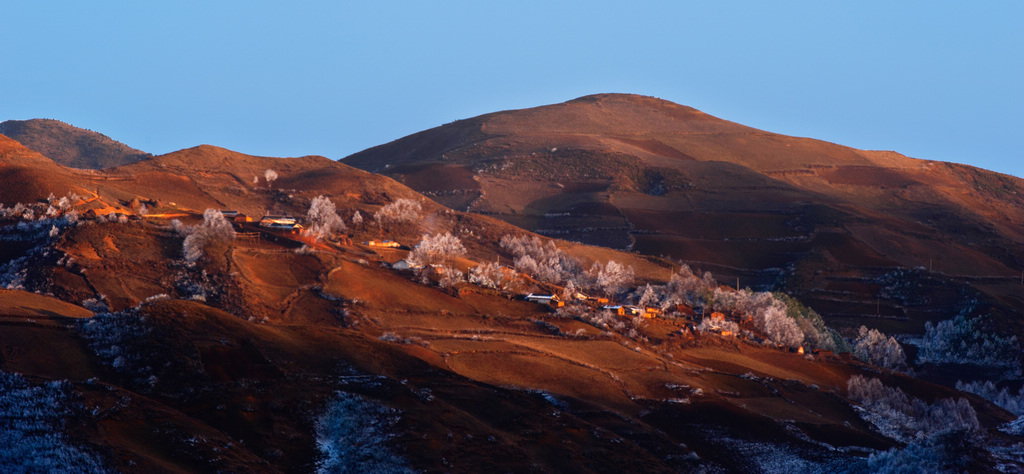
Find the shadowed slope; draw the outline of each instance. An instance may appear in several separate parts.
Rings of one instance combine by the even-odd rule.
[[[843,325],[859,325],[866,317],[889,316],[893,332],[920,332],[923,321],[955,313],[957,305],[978,294],[999,309],[1000,320],[1024,335],[1024,318],[1013,316],[1021,304],[1020,279],[1024,266],[1024,180],[963,165],[908,158],[897,153],[859,150],[813,139],[774,134],[722,120],[684,106],[649,97],[605,93],[549,106],[487,114],[425,131],[346,157],[344,163],[386,174],[452,207],[490,215],[541,234],[655,255],[667,255],[713,272],[729,285],[783,289],[796,294]],[[916,296],[885,288],[888,277],[914,267],[926,269],[914,275]]]

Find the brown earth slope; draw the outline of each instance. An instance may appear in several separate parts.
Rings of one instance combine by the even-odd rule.
[[[673,258],[716,274],[723,283],[792,292],[843,327],[871,321],[891,332],[920,332],[925,320],[946,319],[978,295],[978,312],[994,311],[1001,326],[1023,336],[1021,276],[1024,269],[1024,180],[963,165],[909,158],[893,152],[863,151],[817,140],[773,134],[712,117],[694,109],[650,97],[610,94],[585,97],[561,104],[489,114],[427,130],[347,157],[342,162],[388,175],[450,206],[492,216],[546,235]]]
[[[339,391],[394,409],[394,425],[373,425],[392,432],[386,444],[418,471],[468,472],[489,470],[561,472],[759,470],[780,456],[831,471],[862,460],[870,450],[897,446],[864,421],[847,398],[847,380],[853,375],[876,377],[926,400],[965,396],[952,390],[866,366],[842,355],[807,356],[730,337],[690,332],[688,319],[653,320],[640,325],[640,336],[629,336],[554,313],[545,307],[467,284],[447,292],[380,265],[380,257],[350,245],[299,253],[285,244],[240,238],[213,250],[193,268],[176,258],[183,238],[159,220],[83,224],[63,232],[50,254],[33,260],[33,280],[54,297],[19,291],[0,291],[0,373],[18,373],[38,385],[56,379],[73,397],[63,436],[100,454],[105,463],[121,470],[309,472],[316,464],[316,420]],[[1013,417],[976,397],[969,397],[984,427],[990,430]],[[100,295],[118,314],[97,316],[71,303]]]
[[[0,190],[0,203],[27,202],[69,192],[80,194],[70,207],[81,216],[78,223],[48,232],[49,222],[7,217],[1,237],[5,239],[1,278],[14,289],[0,292],[0,382],[29,384],[39,391],[62,392],[61,420],[47,432],[102,457],[104,464],[125,471],[311,472],[325,456],[317,450],[318,421],[332,400],[348,400],[354,432],[370,431],[348,456],[389,445],[413,469],[432,472],[708,472],[769,470],[781,458],[821,472],[863,463],[871,451],[899,446],[860,415],[849,398],[848,381],[855,374],[882,380],[930,403],[938,399],[966,397],[990,442],[1019,443],[995,428],[1013,418],[1009,413],[973,396],[828,353],[816,356],[762,342],[763,337],[695,331],[692,316],[646,319],[605,315],[635,332],[518,299],[516,296],[464,282],[443,290],[422,277],[384,265],[407,255],[408,249],[380,249],[359,243],[368,239],[392,238],[411,245],[425,232],[453,232],[465,241],[467,256],[458,265],[509,258],[496,243],[506,234],[526,232],[498,219],[450,210],[393,180],[320,157],[260,158],[205,145],[105,171],[71,170],[0,136],[0,173],[27,172],[24,186]],[[299,234],[237,225],[238,236],[204,247],[203,257],[191,264],[181,257],[186,233],[174,219],[197,225],[205,208],[234,209],[257,217],[266,212],[303,216],[315,196],[328,195],[349,224],[345,237],[321,243]],[[642,280],[664,280],[678,268],[666,260],[560,241],[558,246],[586,263],[610,259],[633,265]],[[382,206],[399,198],[420,201],[423,211],[416,221],[402,226],[376,225],[370,216]],[[526,281],[523,291],[549,291],[549,287]],[[15,247],[16,237],[35,235],[29,244]],[[42,232],[17,233],[43,222]],[[357,210],[366,221],[356,225],[351,218]],[[20,423],[23,415],[0,413]],[[266,169],[279,177],[268,182]]]

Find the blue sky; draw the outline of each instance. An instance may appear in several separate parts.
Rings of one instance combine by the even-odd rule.
[[[11,1],[3,1],[3,67],[0,71],[0,119],[56,118],[157,154],[206,143],[256,155],[289,156],[316,154],[337,158],[444,123],[489,112],[561,102],[592,93],[627,92],[654,96],[698,108],[715,116],[778,133],[817,138],[859,148],[895,150],[917,158],[961,162],[1024,177],[1021,137],[1024,133],[1024,2],[836,2],[688,1],[344,2],[217,1],[213,2]]]

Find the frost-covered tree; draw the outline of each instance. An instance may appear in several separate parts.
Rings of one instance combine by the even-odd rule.
[[[594,277],[596,286],[608,296],[614,296],[619,294],[632,285],[634,281],[634,271],[632,267],[611,260],[604,266],[597,262],[591,267],[591,273]]]
[[[465,277],[463,272],[451,266],[443,266],[437,269],[438,275],[438,283],[440,287],[447,289],[452,288],[459,283],[464,281]]]
[[[854,344],[853,353],[856,358],[868,363],[893,370],[906,370],[906,360],[904,352],[901,346],[895,338],[891,336],[887,338],[885,334],[875,329],[870,329],[862,325],[859,330],[859,335]]]
[[[753,292],[748,289],[737,291],[716,287],[711,291],[710,296],[713,307],[721,311],[739,313],[749,317],[754,326],[771,342],[792,347],[800,346],[804,340],[804,334],[797,323],[788,314],[788,308],[786,303],[775,298],[770,292]]]
[[[419,220],[422,210],[422,205],[418,201],[404,198],[400,198],[384,206],[375,213],[374,219],[381,228],[388,225],[400,225],[414,223]]]
[[[950,430],[965,430],[973,432],[980,430],[980,424],[973,408],[965,398],[954,400],[950,398],[937,400],[931,404],[910,396],[897,387],[887,387],[878,379],[855,375],[848,380],[848,395],[866,410],[861,414],[866,420],[874,424],[885,435],[903,442],[923,439],[938,433]]]
[[[183,256],[187,262],[194,262],[203,256],[204,249],[215,243],[231,241],[235,236],[235,232],[230,222],[225,218],[221,212],[215,209],[207,209],[204,213],[204,220],[202,224],[190,230],[189,235],[183,240]]]
[[[666,304],[686,304],[692,307],[702,306],[709,298],[709,294],[713,287],[709,287],[706,283],[704,279],[698,277],[694,274],[689,266],[684,264],[676,274],[674,274],[666,286]]]
[[[501,289],[502,275],[503,272],[501,266],[495,262],[488,262],[477,265],[471,269],[469,277],[469,282],[485,288]]]
[[[513,256],[513,265],[518,271],[530,275],[540,281],[557,284],[572,281],[579,287],[584,288],[590,286],[586,279],[578,261],[556,246],[553,241],[544,242],[537,237],[506,235],[500,241],[501,247]]]
[[[491,288],[509,292],[523,292],[526,283],[519,273],[508,268],[502,266],[496,262],[486,262],[478,265],[471,270],[469,277],[469,282],[486,288]]]
[[[791,347],[795,347],[801,345],[804,339],[804,334],[794,320],[788,316],[784,305],[774,304],[758,311],[753,319],[755,323],[768,337],[773,342]]]
[[[339,392],[316,421],[316,439],[321,458],[317,464],[317,472],[322,473],[413,473],[405,459],[395,453],[389,445],[394,436],[394,426],[398,421],[399,411],[356,395]]]
[[[272,169],[267,169],[264,173],[265,180],[267,181],[268,189],[271,187],[273,182],[279,177],[277,172]]]
[[[921,362],[965,364],[1005,368],[1019,370],[1020,366],[1020,350],[1015,336],[1001,337],[990,330],[983,328],[985,320],[981,317],[969,319],[961,315],[952,319],[935,323],[925,322],[925,333],[922,340],[918,357]]]
[[[638,306],[645,308],[648,307],[657,307],[661,299],[656,289],[647,283],[644,287],[638,300]]]
[[[422,235],[420,242],[408,256],[408,261],[413,264],[427,266],[435,264],[439,264],[449,268],[453,266],[454,259],[465,254],[466,250],[461,240],[449,232],[431,235],[427,234]]]
[[[310,207],[307,213],[307,217],[310,227],[305,230],[305,234],[313,237],[317,239],[327,238],[337,232],[342,232],[347,229],[342,218],[337,214],[335,205],[330,199],[321,195],[312,200]]]
[[[354,227],[356,227],[360,226],[363,222],[363,218],[359,211],[357,209],[352,216],[351,218],[351,222]]]
[[[812,309],[805,306],[798,300],[783,293],[773,293],[773,297],[786,305],[788,316],[795,321],[804,335],[804,346],[808,348],[823,349],[838,352],[852,352],[852,348],[846,340],[834,330],[827,326],[821,316]]]
[[[1020,417],[1024,415],[1024,386],[1022,386],[1018,392],[1014,393],[1006,387],[999,389],[991,380],[986,381],[977,381],[969,383],[964,383],[959,380],[956,384],[957,390],[974,393],[994,403],[1004,409]]]
[[[407,257],[410,264],[421,266],[420,272],[424,282],[428,281],[426,272],[430,272],[436,266],[440,285],[444,288],[449,288],[463,280],[463,273],[454,267],[455,258],[465,254],[466,250],[460,239],[449,232],[442,234],[424,234],[420,242]]]
[[[76,406],[74,395],[66,382],[54,381],[36,386],[20,375],[0,372],[0,441],[0,471],[8,473],[61,472],[84,472],[95,473],[114,472],[103,465],[102,458],[85,447],[74,444],[65,433],[67,423],[82,406]]]

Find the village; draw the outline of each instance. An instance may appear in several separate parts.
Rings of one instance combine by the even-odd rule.
[[[610,260],[604,268],[598,261],[589,272],[579,268],[556,275],[547,274],[532,261],[571,259],[551,243],[545,247],[534,237],[532,243],[527,239],[505,248],[511,255],[494,254],[494,261],[485,263],[466,258],[461,241],[449,233],[434,235],[423,234],[419,241],[410,245],[389,237],[385,229],[401,227],[386,224],[390,212],[392,224],[416,220],[421,212],[418,204],[401,199],[378,210],[375,216],[377,226],[362,226],[359,232],[347,228],[331,202],[322,196],[313,200],[309,216],[300,217],[278,212],[255,216],[231,209],[198,211],[181,208],[174,203],[137,198],[108,205],[95,196],[88,198],[75,197],[48,200],[46,210],[37,202],[38,213],[54,219],[73,216],[74,220],[105,222],[151,221],[159,223],[168,221],[187,237],[217,222],[230,223],[230,239],[241,245],[308,251],[337,252],[359,262],[373,263],[405,275],[414,282],[439,286],[450,294],[458,296],[468,292],[487,292],[536,304],[555,316],[573,318],[606,330],[616,329],[628,336],[643,337],[635,330],[641,326],[653,324],[662,328],[657,333],[695,338],[704,335],[744,340],[757,345],[769,344],[800,354],[805,352],[803,337],[784,340],[765,333],[764,326],[754,320],[761,309],[726,302],[735,295],[744,293],[689,275],[686,284],[701,287],[689,290],[689,296],[668,296],[673,290],[656,282],[636,283],[630,269],[613,286],[596,284],[613,268],[625,270]],[[834,346],[806,348],[818,355],[832,355]],[[523,242],[533,245],[539,254],[531,256],[522,252]],[[349,218],[357,228],[361,218],[356,210]],[[325,207],[319,218],[313,215],[315,206]],[[657,298],[642,293],[656,287]],[[198,223],[193,226],[182,224],[178,219]],[[590,284],[580,283],[580,277],[591,279]],[[450,239],[446,244],[437,244],[435,240]],[[402,234],[408,238],[412,234],[404,228]],[[354,240],[358,234],[365,240]]]

